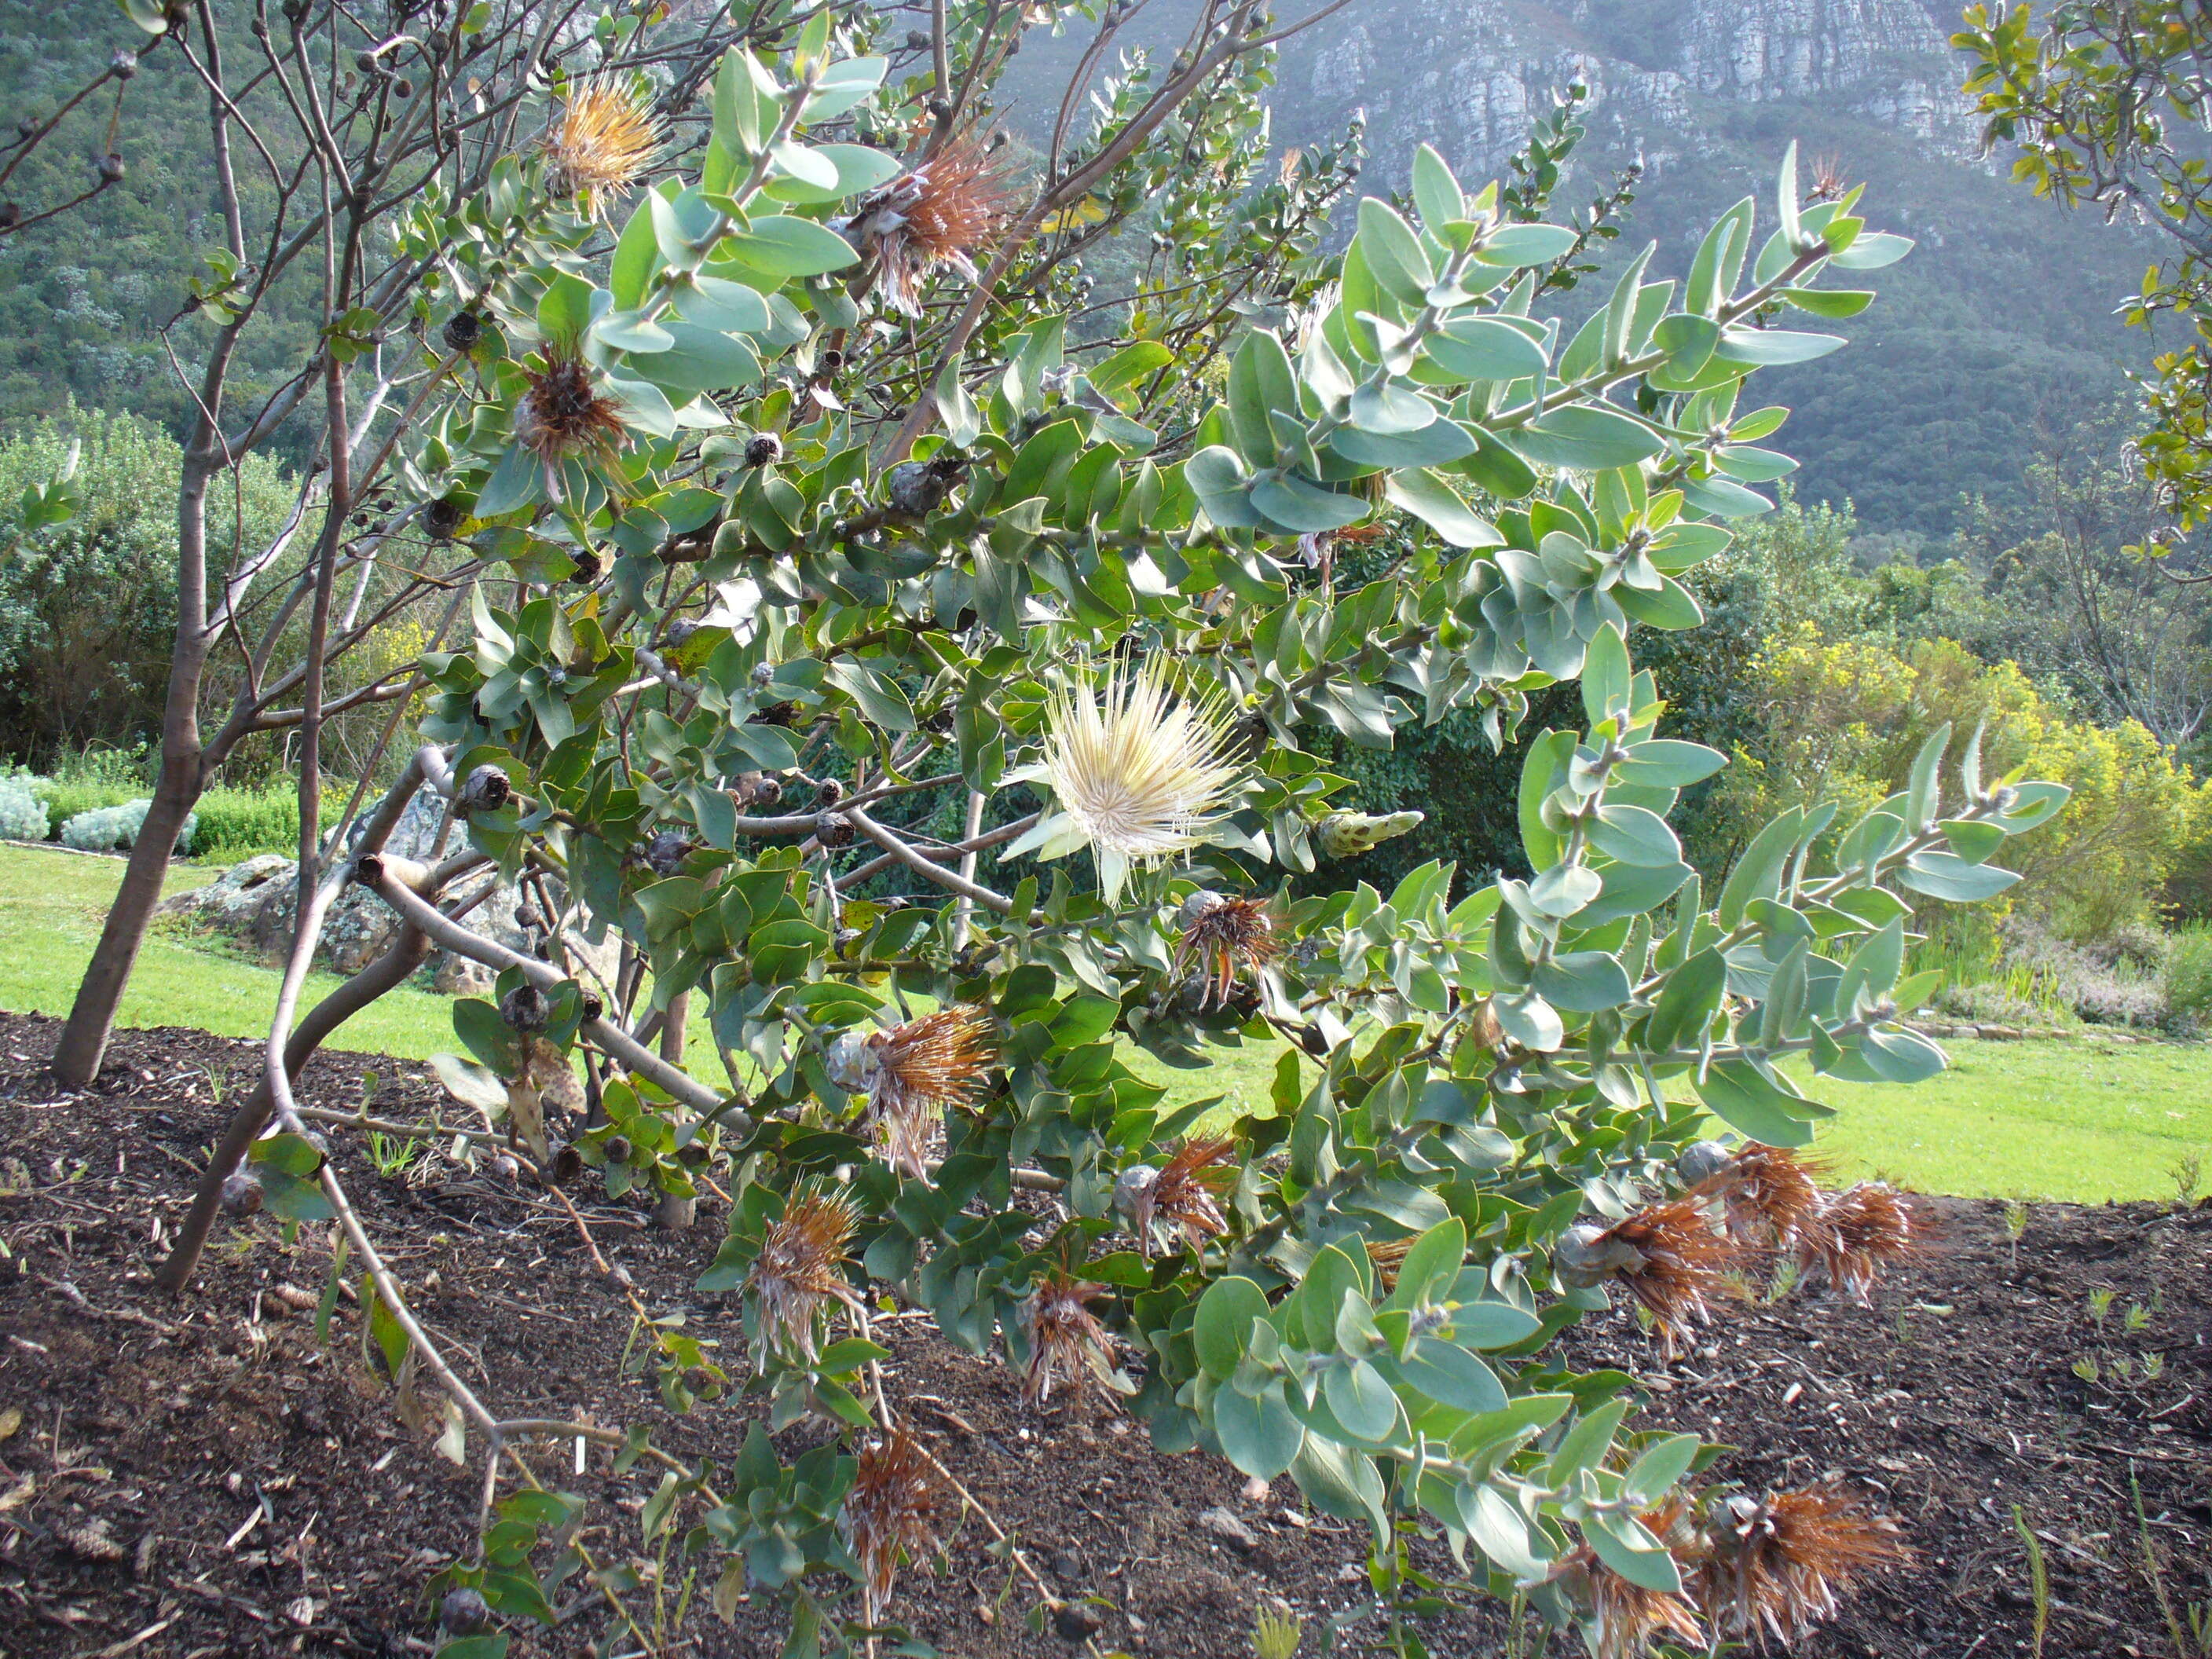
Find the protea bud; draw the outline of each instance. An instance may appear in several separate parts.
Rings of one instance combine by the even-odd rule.
[[[258,1212],[264,1205],[264,1190],[259,1178],[248,1170],[241,1169],[234,1171],[225,1178],[221,1189],[221,1203],[225,1212],[234,1217],[243,1218]]]
[[[675,875],[684,858],[693,850],[693,843],[679,831],[664,828],[655,833],[642,854],[643,862],[656,873],[665,877]]]
[[[853,1482],[842,1505],[841,1525],[862,1575],[863,1621],[874,1626],[884,1620],[902,1558],[912,1560],[942,1550],[943,1535],[957,1519],[959,1509],[932,1461],[910,1431],[901,1425],[862,1449]]]
[[[456,313],[448,319],[443,327],[443,338],[449,349],[465,353],[473,349],[481,337],[483,331],[481,318],[473,312],[464,311]]]
[[[544,1031],[550,1020],[550,1006],[544,993],[534,986],[526,983],[517,987],[500,1000],[499,1011],[504,1023],[518,1033],[534,1035]]]
[[[504,806],[512,796],[512,784],[505,771],[495,765],[485,764],[472,770],[462,784],[457,798],[458,804],[464,814],[496,811]]]
[[[425,532],[435,539],[450,539],[467,516],[460,503],[442,496],[426,504],[422,514]]]
[[[744,465],[750,468],[758,468],[773,464],[783,453],[779,437],[771,434],[760,434],[747,441],[744,453]]]
[[[1323,817],[1315,830],[1316,844],[1325,857],[1334,860],[1357,856],[1387,841],[1409,833],[1424,821],[1424,813],[1411,810],[1376,816],[1346,811],[1334,811]]]
[[[1836,1486],[1824,1484],[1758,1498],[1743,1492],[1725,1498],[1709,1513],[1705,1528],[1709,1556],[1692,1576],[1687,1588],[1723,1638],[1757,1644],[1763,1651],[1771,1640],[1793,1649],[1806,1639],[1819,1622],[1835,1616],[1841,1595],[1869,1572],[1910,1563],[1913,1557],[1893,1522],[1871,1514],[1859,1501]]]
[[[477,1633],[489,1629],[492,1624],[492,1614],[486,1598],[476,1589],[463,1587],[448,1591],[441,1601],[439,1622],[442,1630],[450,1636],[459,1637]]]

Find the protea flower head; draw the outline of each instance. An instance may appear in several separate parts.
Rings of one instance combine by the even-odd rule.
[[[957,1003],[887,1030],[860,1037],[849,1034],[839,1039],[829,1055],[829,1071],[837,1085],[868,1097],[867,1115],[883,1140],[886,1162],[910,1177],[927,1180],[926,1153],[943,1109],[971,1103],[980,1097],[998,1051],[988,1014],[978,1006]]]
[[[1126,1171],[1115,1191],[1115,1204],[1124,1212],[1145,1255],[1150,1255],[1157,1228],[1179,1232],[1192,1252],[1201,1251],[1206,1240],[1226,1231],[1227,1222],[1218,1194],[1234,1182],[1235,1171],[1221,1165],[1237,1144],[1224,1138],[1188,1141],[1165,1166],[1155,1171],[1141,1164]]]
[[[1759,1497],[1741,1492],[1722,1500],[1706,1517],[1707,1556],[1690,1577],[1687,1588],[1721,1637],[1755,1644],[1764,1651],[1771,1640],[1794,1649],[1819,1623],[1836,1614],[1841,1595],[1871,1571],[1908,1563],[1913,1557],[1893,1522],[1874,1515],[1856,1499],[1835,1485],[1825,1484]]]
[[[1021,775],[1048,782],[1060,809],[1012,846],[1005,856],[1035,849],[1048,860],[1089,846],[1096,857],[1105,898],[1116,903],[1130,868],[1154,864],[1195,847],[1217,819],[1238,769],[1224,757],[1231,720],[1219,693],[1178,699],[1169,688],[1164,659],[1155,653],[1133,672],[1121,666],[1095,696],[1087,686],[1061,686],[1050,697],[1043,761]]]
[[[1018,194],[998,161],[970,136],[954,139],[924,163],[899,175],[861,198],[845,229],[874,264],[878,289],[890,309],[909,316],[919,315],[921,284],[934,268],[949,267],[972,281],[977,274],[976,258],[994,242],[1018,211]]]
[[[1927,1248],[1927,1231],[1904,1194],[1884,1182],[1863,1182],[1824,1200],[1800,1235],[1797,1246],[1801,1267],[1820,1266],[1832,1285],[1865,1305],[1880,1268],[1912,1257]]]
[[[881,1622],[888,1607],[901,1559],[914,1559],[942,1550],[944,1533],[958,1516],[948,1489],[933,1461],[909,1430],[900,1425],[861,1449],[857,1470],[842,1506],[840,1522],[860,1571],[864,1620],[871,1625]]]
[[[577,457],[604,461],[611,457],[624,432],[619,404],[601,388],[592,370],[571,348],[549,344],[541,354],[541,367],[528,374],[526,389],[518,406],[514,422],[514,438],[537,457],[543,467],[549,498],[560,501],[562,463]]]
[[[1711,1317],[1713,1303],[1734,1292],[1732,1274],[1741,1263],[1740,1247],[1712,1225],[1700,1199],[1682,1197],[1647,1206],[1607,1228],[1585,1224],[1570,1230],[1555,1254],[1562,1274],[1571,1283],[1595,1284],[1608,1279],[1617,1280],[1647,1310],[1671,1351],[1682,1331]]]
[[[605,196],[638,181],[659,152],[664,136],[659,122],[637,89],[622,77],[596,77],[571,87],[542,145],[554,185],[563,191],[586,196],[594,215],[605,209]]]
[[[1694,1194],[1719,1199],[1727,1231],[1740,1244],[1751,1248],[1792,1249],[1814,1223],[1825,1200],[1815,1178],[1828,1172],[1830,1165],[1790,1151],[1753,1142],[1741,1146],[1692,1186]],[[1681,1167],[1690,1174],[1692,1158],[1713,1145],[1703,1142],[1685,1157]]]
[[[1697,1647],[1705,1647],[1707,1638],[1686,1594],[1657,1591],[1636,1584],[1607,1565],[1587,1544],[1565,1559],[1565,1576],[1582,1590],[1589,1607],[1593,1659],[1639,1659],[1660,1636],[1678,1637]],[[1688,1506],[1677,1498],[1638,1517],[1668,1547],[1687,1572],[1702,1544],[1690,1523]]]
[[[1380,1242],[1370,1239],[1367,1241],[1364,1248],[1378,1284],[1384,1292],[1395,1291],[1403,1263],[1416,1240],[1413,1236]]]
[[[1024,1381],[1024,1393],[1032,1404],[1043,1404],[1059,1378],[1078,1379],[1088,1374],[1103,1395],[1112,1398],[1110,1382],[1114,1370],[1108,1333],[1089,1308],[1109,1287],[1054,1270],[1037,1281],[1019,1312],[1030,1351]]]
[[[861,1301],[841,1270],[849,1259],[846,1251],[858,1223],[857,1211],[845,1198],[808,1186],[795,1194],[782,1217],[769,1224],[745,1283],[759,1322],[757,1340],[763,1350],[810,1363],[818,1356],[823,1316],[835,1303],[858,1309]]]
[[[1174,968],[1178,975],[1194,965],[1205,976],[1206,1000],[1226,1005],[1241,970],[1259,971],[1280,949],[1270,899],[1229,898],[1201,888],[1184,902],[1178,915],[1182,927]]]

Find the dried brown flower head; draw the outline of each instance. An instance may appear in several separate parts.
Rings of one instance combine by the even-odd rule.
[[[542,354],[542,367],[528,374],[527,387],[517,408],[514,436],[542,463],[549,497],[558,502],[562,496],[560,477],[562,462],[579,456],[603,461],[611,457],[624,432],[617,403],[601,390],[590,368],[569,348],[549,345]]]
[[[848,1260],[847,1249],[858,1224],[858,1212],[846,1198],[811,1187],[801,1189],[792,1200],[782,1218],[769,1223],[745,1284],[757,1312],[757,1340],[765,1349],[791,1358],[811,1361],[818,1356],[822,1316],[835,1304],[860,1308],[860,1298],[841,1270]]]
[[[1713,1226],[1701,1201],[1692,1196],[1649,1205],[1608,1229],[1600,1237],[1602,1246],[1629,1248],[1637,1258],[1613,1273],[1648,1312],[1671,1350],[1679,1336],[1690,1326],[1710,1319],[1714,1303],[1735,1292],[1732,1275],[1741,1265],[1741,1249],[1735,1242]]]
[[[1866,1305],[1875,1277],[1881,1267],[1910,1259],[1927,1248],[1927,1230],[1904,1194],[1884,1182],[1863,1182],[1826,1200],[1802,1234],[1797,1246],[1801,1267],[1820,1266],[1832,1285]]]
[[[1829,1172],[1830,1165],[1789,1150],[1749,1142],[1738,1150],[1725,1166],[1692,1189],[1698,1195],[1720,1199],[1727,1231],[1740,1244],[1752,1248],[1790,1249],[1814,1222],[1824,1201],[1816,1178]]]
[[[868,1115],[883,1140],[887,1162],[915,1179],[927,1179],[926,1155],[942,1109],[949,1106],[969,1105],[980,1097],[998,1052],[988,1014],[978,1006],[958,1003],[878,1034],[842,1039],[831,1054],[830,1066],[834,1081],[868,1097]]]
[[[974,280],[976,257],[995,241],[1018,210],[1018,194],[1000,164],[970,136],[953,140],[932,158],[860,198],[848,231],[874,263],[878,289],[893,311],[918,316],[920,285],[933,269],[943,265]]]
[[[1846,194],[1850,187],[1841,157],[1832,153],[1826,153],[1813,159],[1810,198],[1813,202],[1833,201]]]
[[[617,78],[597,78],[571,88],[543,143],[552,181],[558,190],[586,196],[595,215],[605,209],[605,194],[627,187],[642,176],[659,149],[664,137],[659,122],[633,87]]]
[[[1187,900],[1180,911],[1183,926],[1174,966],[1178,975],[1195,966],[1206,977],[1206,995],[1200,1003],[1226,1004],[1241,970],[1257,973],[1280,949],[1270,899],[1227,898],[1201,889]]]
[[[1412,1237],[1383,1242],[1366,1241],[1365,1249],[1380,1287],[1384,1292],[1395,1291],[1403,1262],[1416,1240]]]
[[[1205,1240],[1226,1231],[1227,1221],[1219,1202],[1219,1194],[1234,1182],[1235,1172],[1221,1164],[1237,1146],[1233,1139],[1224,1138],[1188,1141],[1135,1196],[1130,1220],[1144,1252],[1149,1255],[1156,1222],[1178,1231],[1193,1253],[1202,1250]]]
[[[1088,1309],[1109,1287],[1053,1270],[1038,1281],[1022,1307],[1021,1317],[1030,1350],[1024,1382],[1024,1393],[1032,1404],[1043,1404],[1059,1378],[1078,1379],[1088,1374],[1103,1396],[1111,1399],[1112,1351],[1106,1329]]]
[[[1723,1638],[1757,1644],[1763,1651],[1771,1640],[1793,1646],[1802,1642],[1818,1623],[1836,1614],[1841,1595],[1869,1572],[1907,1563],[1913,1558],[1893,1522],[1871,1514],[1859,1501],[1834,1485],[1819,1485],[1758,1498],[1744,1493],[1725,1498],[1707,1516],[1707,1555],[1691,1578],[1689,1588],[1705,1616]]]
[[[861,1572],[864,1619],[870,1624],[880,1623],[887,1608],[902,1556],[912,1560],[942,1549],[945,1534],[959,1514],[934,1463],[912,1432],[901,1425],[861,1449],[854,1478],[842,1506],[841,1523]]]

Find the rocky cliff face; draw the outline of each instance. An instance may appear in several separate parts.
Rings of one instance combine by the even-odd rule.
[[[1704,149],[1734,107],[1802,99],[1904,132],[1941,153],[1964,160],[1976,137],[1944,35],[1948,0],[1586,0],[1549,5],[1498,0],[1365,0],[1286,46],[1279,125],[1292,141],[1321,137],[1364,106],[1382,155],[1406,155],[1416,142],[1432,142],[1469,176],[1480,176],[1516,147],[1554,89],[1579,76],[1592,89],[1592,125],[1598,137],[1644,145],[1655,167]]]

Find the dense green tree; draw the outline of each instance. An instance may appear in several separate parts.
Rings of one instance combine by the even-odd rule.
[[[2067,207],[2089,206],[2148,227],[2162,240],[2168,256],[2146,272],[2125,315],[2139,326],[2171,317],[2191,337],[2159,356],[2146,391],[2151,425],[2140,441],[2142,455],[2160,488],[2170,530],[2148,538],[2145,549],[2169,560],[2177,575],[2212,576],[2188,536],[2212,509],[2212,168],[2197,140],[2207,115],[2207,64],[2212,62],[2212,17],[2193,0],[2068,0],[2037,15],[2028,4],[1969,7],[1954,43],[1978,60],[1967,88],[1978,98],[1990,141],[2012,152],[2014,176]]]
[[[158,732],[176,617],[175,496],[182,453],[165,430],[135,416],[70,411],[0,441],[0,543],[12,550],[0,570],[0,726],[12,759],[37,767],[65,751],[93,745],[124,748],[143,744]],[[210,527],[217,556],[228,560],[241,532],[249,546],[264,544],[284,521],[298,494],[269,459],[256,455],[240,470],[235,511]],[[66,471],[72,514],[64,523],[26,526],[22,495]]]

